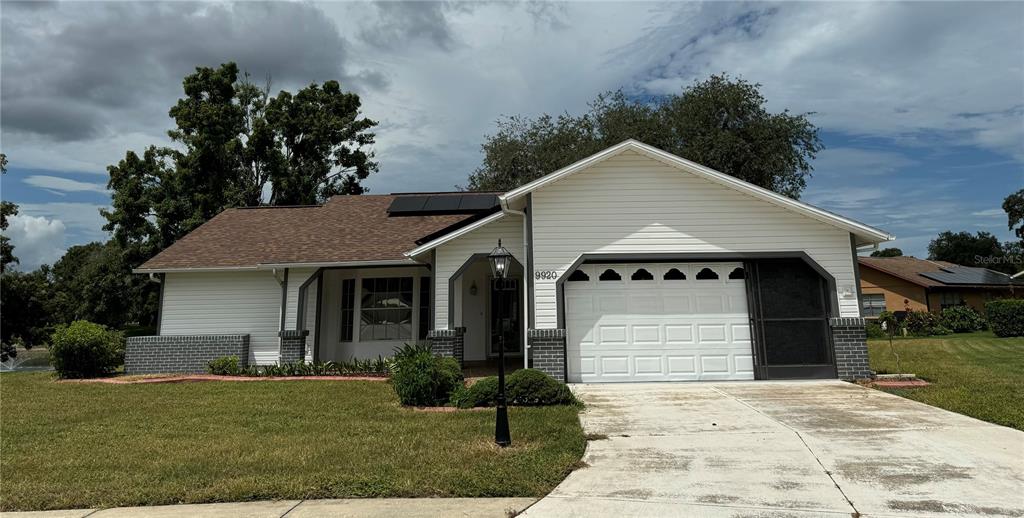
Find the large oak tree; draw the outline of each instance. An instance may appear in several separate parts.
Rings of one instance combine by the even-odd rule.
[[[812,170],[810,162],[822,148],[817,129],[808,119],[809,114],[773,113],[768,111],[758,85],[722,74],[693,84],[677,94],[653,101],[630,99],[621,91],[603,94],[590,104],[590,110],[582,115],[542,115],[536,118],[513,116],[498,120],[495,134],[485,136],[483,163],[470,175],[467,187],[472,190],[506,190],[514,188],[627,139],[632,138],[760,186],[794,198],[799,197]]]

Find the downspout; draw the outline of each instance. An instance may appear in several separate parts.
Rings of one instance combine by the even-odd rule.
[[[523,240],[524,277],[522,285],[523,289],[522,305],[524,318],[521,319],[522,332],[521,334],[524,368],[529,368],[529,356],[528,352],[529,346],[528,342],[529,318],[527,311],[529,304],[529,298],[527,277],[533,273],[525,271],[530,262],[527,258],[529,257],[529,245],[527,237],[528,233],[527,224],[527,217],[525,211],[511,209],[507,207],[507,202],[503,201],[501,204],[503,213],[517,215],[521,217],[523,224],[522,236]]]

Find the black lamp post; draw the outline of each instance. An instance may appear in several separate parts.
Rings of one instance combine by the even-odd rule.
[[[503,301],[504,282],[511,264],[512,256],[502,245],[499,238],[498,245],[488,256],[493,277],[496,284],[497,297],[495,310],[498,315],[499,328],[498,333],[499,353],[498,390],[496,405],[496,419],[495,442],[500,446],[505,447],[510,445],[511,441],[508,420],[505,386],[505,365],[504,352],[505,348],[504,339],[505,332],[504,325],[505,321],[503,317],[501,305]]]

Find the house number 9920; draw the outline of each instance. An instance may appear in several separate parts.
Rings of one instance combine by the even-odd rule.
[[[557,271],[551,270],[540,270],[535,272],[535,278],[539,280],[544,280],[557,279],[558,275]]]

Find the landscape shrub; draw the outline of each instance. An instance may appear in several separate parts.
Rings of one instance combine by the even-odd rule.
[[[442,358],[434,355],[429,345],[407,345],[397,350],[392,360],[392,371],[391,382],[402,404],[413,406],[430,406],[447,404],[452,393],[462,386],[463,378],[458,362],[452,358]]]
[[[521,369],[510,374],[506,380],[506,392],[507,404],[511,406],[539,406],[573,404],[578,403],[568,386],[535,369]],[[498,377],[492,376],[477,380],[472,386],[459,388],[451,397],[451,404],[460,408],[485,407],[495,406],[498,392]]]
[[[884,338],[888,335],[883,331],[879,322],[875,321],[868,321],[865,327],[866,333],[868,338]]]
[[[939,325],[939,319],[935,314],[925,311],[908,311],[902,321],[902,326],[906,329],[907,333],[913,336],[924,336],[944,334],[949,334],[949,331]]]
[[[508,377],[506,389],[509,404],[519,406],[538,406],[572,404],[576,403],[576,399],[567,385],[556,380],[552,377],[536,369],[522,369],[514,372]]]
[[[95,377],[111,373],[124,362],[124,337],[120,332],[109,330],[104,326],[90,322],[79,320],[65,326],[58,327],[52,335],[49,349],[50,363],[61,378],[80,378]]]
[[[1003,299],[987,302],[985,306],[986,318],[988,323],[995,335],[1001,337],[1024,336],[1024,299]]]
[[[498,379],[494,376],[479,379],[469,387],[461,386],[451,395],[450,402],[452,405],[461,408],[486,407],[495,405],[498,391]]]
[[[955,333],[964,333],[976,331],[983,329],[984,325],[984,321],[980,315],[970,306],[962,305],[949,307],[942,310],[940,319],[941,325]]]
[[[236,375],[240,374],[239,359],[237,356],[224,356],[215,359],[208,362],[207,367],[209,373],[216,375]]]

